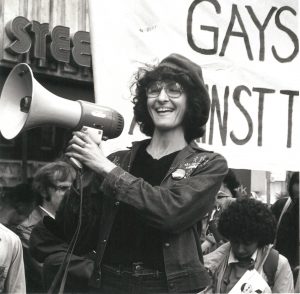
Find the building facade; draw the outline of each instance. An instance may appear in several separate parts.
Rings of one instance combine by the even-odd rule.
[[[14,66],[19,63],[27,63],[32,69],[35,81],[48,91],[63,99],[82,100],[94,102],[94,95],[88,12],[88,0],[0,0],[0,36],[1,40],[0,61],[0,91],[1,91],[9,73]],[[26,129],[26,123],[24,130],[11,140],[7,140],[0,134],[0,177],[2,186],[9,187],[21,182],[26,182],[40,165],[56,159],[62,154],[71,134],[71,130],[52,126],[53,125],[30,129]],[[50,95],[46,99],[47,103],[39,110],[43,113],[43,107],[52,107]],[[39,93],[34,93],[33,101],[38,98]],[[15,87],[20,86],[16,83]]]

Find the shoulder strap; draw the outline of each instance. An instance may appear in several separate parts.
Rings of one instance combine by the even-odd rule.
[[[282,210],[279,218],[277,224],[276,229],[274,242],[273,243],[274,247],[276,246],[278,231],[282,218],[285,213],[290,205],[292,201],[290,197],[288,197],[287,201],[286,201],[284,206]]]
[[[274,286],[275,282],[275,275],[277,270],[279,257],[279,252],[273,248],[269,251],[269,253],[263,265],[263,270],[267,277],[267,280],[268,284],[271,288]]]

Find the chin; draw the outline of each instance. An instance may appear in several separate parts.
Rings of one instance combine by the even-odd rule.
[[[175,131],[176,130],[179,128],[180,128],[180,126],[176,124],[172,123],[159,123],[155,124],[155,127],[158,131],[163,132]]]
[[[238,256],[236,257],[239,261],[243,262],[241,261],[247,261],[251,256],[246,255],[248,256],[244,256],[240,257]]]

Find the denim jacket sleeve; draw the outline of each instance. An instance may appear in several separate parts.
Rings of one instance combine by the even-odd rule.
[[[134,177],[123,169],[119,167],[114,168],[104,179],[101,189],[107,195],[136,208],[138,212],[150,225],[163,231],[167,231],[171,233],[180,233],[198,222],[212,207],[224,176],[227,172],[227,165],[226,161],[221,155],[210,152],[203,152],[207,160],[202,164],[196,165],[192,170],[188,170],[187,176],[180,179],[174,179],[170,171],[160,186],[153,186],[142,179]],[[178,167],[190,165],[183,160]]]

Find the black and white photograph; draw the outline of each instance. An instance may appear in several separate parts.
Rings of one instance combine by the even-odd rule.
[[[299,226],[300,118],[299,5],[296,0],[0,0],[0,293],[17,294],[129,294],[300,293],[299,260],[300,245]]]

